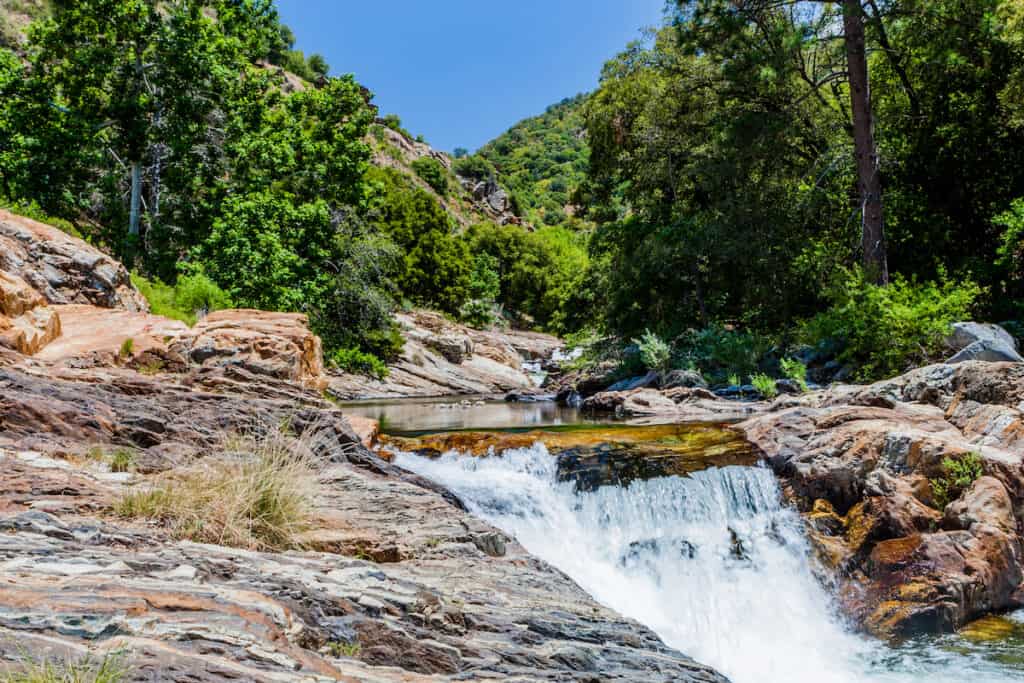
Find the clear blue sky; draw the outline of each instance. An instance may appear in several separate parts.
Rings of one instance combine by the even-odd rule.
[[[374,93],[382,114],[397,113],[410,133],[421,134],[435,147],[449,151],[459,146],[474,150],[522,119],[542,112],[549,105],[569,96],[595,88],[602,65],[640,35],[641,28],[660,24],[665,0],[428,0],[278,0],[280,15],[296,34],[298,48],[308,53],[319,52],[326,57],[334,74],[351,73]]]

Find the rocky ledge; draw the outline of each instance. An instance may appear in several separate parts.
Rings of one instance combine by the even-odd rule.
[[[949,631],[983,615],[1024,606],[1024,364],[971,361],[957,364],[928,366],[891,380],[864,387],[840,387],[802,397],[779,399],[768,412],[739,425],[783,479],[787,494],[805,514],[813,547],[837,584],[839,604],[851,618],[869,632],[884,637],[902,637],[925,631]],[[956,462],[967,472],[958,483],[949,468]]]
[[[664,646],[652,632],[601,607],[563,574],[531,556],[509,538],[463,511],[449,494],[382,461],[359,442],[338,410],[296,407],[288,402],[204,393],[141,376],[109,376],[97,384],[48,378],[9,368],[0,372],[0,589],[0,660],[12,665],[24,653],[68,657],[123,652],[135,681],[208,681],[604,680],[725,681],[722,677]],[[263,553],[173,540],[161,527],[121,521],[110,512],[116,500],[145,475],[111,473],[104,464],[89,461],[84,449],[101,443],[131,446],[138,454],[139,472],[163,470],[205,458],[218,435],[285,419],[297,428],[317,430],[322,484],[315,528],[306,534],[303,552]]]
[[[524,367],[524,362],[547,360],[563,344],[556,337],[540,333],[511,330],[475,330],[451,321],[438,314],[426,311],[397,315],[406,342],[400,358],[389,366],[387,379],[378,380],[359,375],[337,374],[330,378],[329,393],[341,400],[380,398],[430,397],[454,395],[503,395],[510,392],[529,392],[537,389],[537,384]]]

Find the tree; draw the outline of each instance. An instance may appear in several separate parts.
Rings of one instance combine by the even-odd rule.
[[[882,189],[877,150],[875,142],[865,31],[866,14],[861,0],[678,0],[683,19],[680,23],[683,40],[694,47],[758,69],[758,73],[795,73],[809,90],[803,95],[816,98],[834,108],[840,100],[836,82],[845,81],[848,86],[851,113],[849,123],[854,143],[857,177],[857,197],[862,220],[862,258],[866,270],[880,285],[889,281],[884,232]],[[845,45],[845,64],[839,64],[830,45],[840,39]],[[837,14],[841,15],[842,32],[836,36]],[[870,5],[877,11],[877,3],[870,1]]]

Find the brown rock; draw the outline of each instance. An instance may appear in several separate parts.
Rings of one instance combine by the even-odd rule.
[[[188,335],[171,344],[171,349],[191,359],[196,365],[212,367],[236,366],[257,375],[299,383],[306,387],[318,390],[326,388],[320,339],[309,330],[307,317],[303,314],[266,312],[246,309],[216,311],[198,323]]]

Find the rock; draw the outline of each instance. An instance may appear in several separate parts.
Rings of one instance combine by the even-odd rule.
[[[708,389],[708,385],[706,381],[700,373],[692,370],[684,370],[676,369],[668,372],[661,380],[660,385],[660,389],[669,389],[677,387]]]
[[[473,344],[469,337],[464,335],[442,335],[431,337],[427,342],[427,346],[435,350],[449,362],[456,365],[460,365],[473,354]]]
[[[452,495],[379,459],[361,445],[338,410],[295,407],[289,402],[200,393],[153,378],[94,368],[75,381],[39,377],[8,368],[0,372],[0,586],[0,657],[8,664],[30,651],[36,657],[78,657],[123,650],[134,677],[165,681],[407,681],[424,679],[577,680],[582,667],[615,679],[723,683],[726,679],[665,646],[650,630],[601,606],[561,572],[527,554],[517,542],[460,509]],[[265,553],[175,541],[157,524],[132,524],[105,513],[124,492],[125,483],[97,478],[71,461],[17,456],[21,443],[35,442],[56,455],[81,444],[128,442],[139,448],[139,463],[155,463],[173,447],[208,459],[216,442],[232,429],[287,418],[295,429],[317,426],[314,455],[323,463],[316,527],[307,534],[305,552]],[[45,512],[30,508],[48,497],[61,503]]]
[[[316,390],[327,388],[320,339],[310,331],[307,318],[304,314],[267,312],[245,309],[234,309],[211,313],[190,331],[170,346],[170,350],[191,358],[194,363],[209,367],[236,367],[251,373],[280,380],[288,380]]]
[[[953,325],[951,334],[946,341],[947,346],[953,351],[961,351],[977,341],[990,341],[1017,351],[1019,347],[1014,337],[1001,326],[994,324],[985,324],[973,322],[960,322]]]
[[[452,395],[504,395],[510,392],[524,393],[533,391],[538,387],[523,366],[524,361],[549,358],[562,345],[558,339],[549,335],[523,331],[476,330],[454,323],[435,313],[424,311],[396,315],[406,340],[400,359],[389,365],[389,374],[384,381],[357,375],[333,373],[329,380],[329,393],[342,400],[402,397],[422,397]]]
[[[634,377],[621,380],[609,386],[605,391],[610,392],[626,392],[638,389],[657,386],[661,375],[655,371],[649,371],[645,376]]]
[[[796,381],[789,379],[780,379],[775,381],[775,386],[777,393],[781,394],[798,395],[802,394],[804,390]]]
[[[840,387],[799,397],[792,406],[777,403],[774,410],[739,425],[783,479],[786,494],[809,517],[810,540],[816,552],[834,572],[840,604],[846,615],[870,632],[883,637],[902,637],[929,631],[949,631],[987,613],[1018,607],[1024,572],[1024,540],[1019,533],[1024,494],[1024,365],[1009,363],[966,362],[956,365],[933,365],[866,387]],[[944,459],[977,456],[985,474],[944,511],[935,509],[929,480],[944,475]]]
[[[659,392],[651,390],[641,390],[627,393],[622,402],[618,407],[617,412],[626,415],[634,416],[667,415],[672,416],[678,413],[676,403]]]
[[[132,286],[128,272],[122,265],[85,242],[48,225],[0,209],[0,270],[18,276],[30,285],[50,304],[85,304],[131,311],[148,311],[148,304],[138,291]]]
[[[984,339],[972,343],[961,350],[947,360],[946,364],[955,364],[967,361],[1007,362],[1024,363],[1024,358],[1012,347],[996,339]]]
[[[43,297],[18,276],[0,271],[0,346],[28,355],[34,355],[61,334],[61,319],[55,310],[47,305]]]

